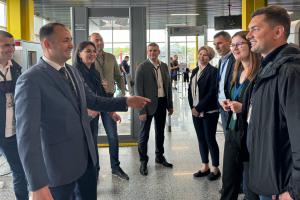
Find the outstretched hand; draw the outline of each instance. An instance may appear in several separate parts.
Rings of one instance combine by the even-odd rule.
[[[127,103],[128,107],[137,108],[142,108],[147,104],[151,102],[151,100],[147,98],[140,96],[129,96],[131,97],[127,97]]]

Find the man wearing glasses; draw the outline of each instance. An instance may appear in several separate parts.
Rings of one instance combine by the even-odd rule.
[[[21,67],[17,63],[12,60],[15,49],[14,39],[12,35],[5,31],[0,30],[0,116],[0,154],[2,153],[6,158],[9,165],[11,169],[13,177],[13,183],[15,195],[17,200],[28,200],[28,196],[27,181],[25,175],[19,156],[17,147],[15,123],[14,108],[14,95],[16,80],[20,76],[21,72]]]

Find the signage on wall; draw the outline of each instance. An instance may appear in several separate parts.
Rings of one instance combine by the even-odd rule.
[[[203,35],[205,30],[205,26],[177,26],[172,26],[167,28],[169,28],[169,35],[172,36],[190,36]]]
[[[74,28],[76,31],[79,30],[86,30],[86,24],[82,23],[75,23]]]

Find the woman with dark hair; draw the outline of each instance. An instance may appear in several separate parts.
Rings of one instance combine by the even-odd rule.
[[[192,72],[191,78],[188,90],[188,97],[190,108],[191,108],[193,121],[197,136],[199,145],[199,149],[203,165],[199,171],[194,174],[194,177],[202,177],[207,176],[208,180],[214,180],[218,179],[221,175],[219,168],[219,148],[216,139],[216,131],[219,112],[218,114],[217,95],[216,97],[217,89],[217,69],[208,63],[214,56],[214,51],[211,47],[207,46],[202,46],[198,51],[198,61],[197,66]],[[208,157],[210,151],[212,162],[212,171],[210,170],[209,163],[209,159]]]
[[[73,57],[74,58],[73,62],[73,66],[77,68],[81,74],[85,82],[88,86],[96,95],[101,96],[107,96],[105,90],[106,84],[103,84],[101,79],[100,74],[95,68],[95,64],[94,64],[96,57],[97,52],[94,43],[87,41],[83,41],[78,45]],[[88,114],[92,119],[90,122],[91,131],[93,135],[96,150],[97,154],[97,178],[100,169],[99,164],[99,160],[97,143],[98,129],[99,117],[99,113],[95,111],[88,109]],[[116,121],[120,121],[121,119],[119,115],[113,112],[109,115]]]
[[[236,33],[232,37],[231,50],[236,60],[236,62],[233,71],[233,76],[231,82],[231,99],[224,100],[221,104],[224,110],[229,112],[229,116],[226,128],[228,133],[225,137],[225,142],[223,164],[223,175],[222,179],[223,185],[221,200],[233,200],[237,199],[243,177],[243,169],[244,171],[244,187],[245,199],[249,200],[258,199],[258,196],[247,189],[248,181],[247,168],[248,154],[246,144],[246,130],[244,130],[245,124],[241,115],[243,98],[245,92],[251,80],[253,80],[259,69],[260,55],[250,51],[250,42],[246,39],[247,31],[241,31]]]

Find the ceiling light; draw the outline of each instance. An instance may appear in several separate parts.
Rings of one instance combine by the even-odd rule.
[[[187,24],[186,23],[180,24],[172,23],[170,24],[164,24],[167,26],[186,26]]]
[[[169,15],[173,16],[196,16],[200,14],[196,13],[181,13],[175,14],[176,13],[172,14]]]

